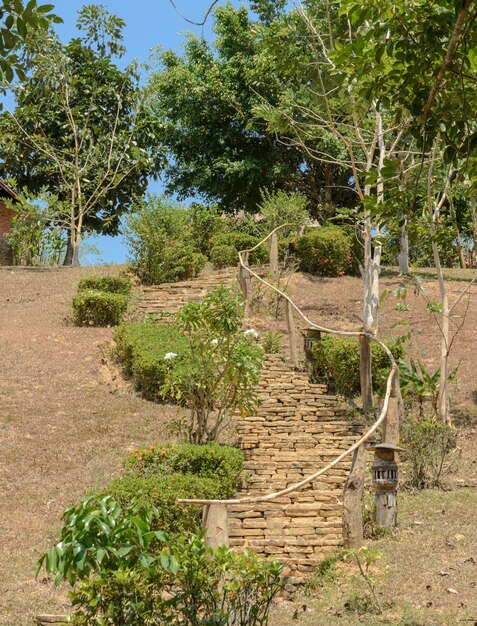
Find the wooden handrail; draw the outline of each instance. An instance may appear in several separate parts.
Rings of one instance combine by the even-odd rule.
[[[178,499],[176,503],[183,504],[210,505],[226,505],[249,504],[265,502],[287,495],[302,488],[312,482],[345,459],[368,440],[385,420],[391,395],[395,377],[398,373],[398,367],[393,355],[387,346],[373,334],[362,331],[341,331],[324,327],[312,322],[291,299],[288,295],[262,278],[245,264],[242,254],[246,256],[267,241],[271,236],[282,228],[300,225],[294,224],[283,224],[272,231],[254,247],[239,252],[239,266],[245,270],[252,276],[278,294],[287,301],[304,321],[311,327],[327,334],[342,336],[367,337],[372,341],[378,344],[386,353],[391,363],[391,368],[387,380],[386,389],[380,413],[377,419],[363,436],[345,451],[324,467],[301,481],[282,490],[261,496],[239,498],[222,500],[216,499]]]

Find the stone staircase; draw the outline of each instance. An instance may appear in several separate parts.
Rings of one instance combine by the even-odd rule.
[[[227,268],[209,275],[186,281],[171,283],[165,283],[155,286],[143,287],[143,296],[139,304],[139,311],[145,315],[157,315],[159,319],[166,314],[176,314],[185,303],[192,302],[199,302],[210,290],[222,284],[233,284],[237,282],[237,268]]]
[[[258,496],[278,491],[298,482],[332,460],[351,445],[357,438],[338,397],[327,395],[325,386],[310,383],[307,373],[294,371],[284,360],[282,355],[268,355],[259,382],[261,405],[256,415],[239,419],[237,426],[240,443],[245,455],[245,468],[249,475],[245,491],[238,496]],[[265,503],[228,506],[230,545],[241,549],[249,548],[263,555],[272,555],[283,563],[290,584],[301,582],[326,556],[335,552],[342,543],[342,508],[341,501],[344,483],[349,470],[350,461],[344,461],[312,484],[294,493]]]

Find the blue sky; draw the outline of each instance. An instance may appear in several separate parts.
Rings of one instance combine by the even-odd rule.
[[[124,34],[127,49],[126,62],[134,58],[145,61],[152,48],[159,45],[165,48],[179,49],[185,33],[191,31],[201,34],[203,28],[190,25],[180,18],[168,0],[99,0],[97,4],[104,4],[108,10],[122,18],[126,23]],[[104,262],[121,263],[125,261],[127,252],[122,237],[97,237],[86,240],[83,245],[82,264],[95,264],[100,260]],[[67,41],[78,34],[76,27],[77,11],[85,4],[91,4],[93,0],[55,0],[55,12],[63,18],[64,23],[57,26],[57,31],[63,41]],[[175,4],[182,14],[195,21],[201,21],[209,5],[209,0],[175,0]],[[160,182],[150,184],[150,191],[162,191]],[[100,251],[99,257],[88,250],[92,244]],[[210,37],[210,17],[203,33]]]

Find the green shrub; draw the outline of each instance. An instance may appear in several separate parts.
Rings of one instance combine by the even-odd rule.
[[[97,291],[82,291],[72,299],[72,303],[74,324],[81,326],[114,326],[119,324],[127,308],[129,300],[128,296],[118,293],[112,293]]]
[[[337,226],[326,226],[314,229],[302,236],[295,239],[294,246],[296,257],[300,270],[315,275],[330,277],[335,277],[343,275],[356,273],[356,261],[354,257],[354,245],[351,234],[344,228]]]
[[[179,505],[175,502],[179,498],[191,498],[222,499],[227,497],[224,493],[221,482],[212,478],[196,476],[192,474],[185,474],[175,473],[167,475],[153,474],[145,476],[131,474],[123,476],[115,481],[104,491],[103,496],[111,496],[123,507],[129,507],[134,506],[145,510],[158,509],[152,526],[154,530],[161,530],[170,534],[179,534],[189,532],[197,532],[200,530],[202,506]]]
[[[360,355],[359,344],[356,339],[345,339],[326,336],[313,344],[313,352],[315,375],[317,380],[328,385],[333,390],[346,397],[353,397],[360,394]],[[380,346],[372,343],[372,362],[373,384],[375,391],[380,395],[384,393],[390,369],[390,364],[388,356]],[[399,341],[387,344],[396,359],[402,358],[404,350],[403,342]]]
[[[75,612],[71,622],[77,626],[103,626],[107,623],[111,626],[142,626],[156,624],[235,626],[267,626],[272,601],[282,585],[280,578],[282,567],[277,561],[264,560],[249,552],[238,554],[224,547],[214,550],[207,548],[201,535],[167,541],[152,566],[123,567],[119,570],[108,570],[104,568],[93,578],[81,581],[71,596]]]
[[[200,446],[189,444],[156,444],[138,450],[127,458],[125,464],[126,471],[145,476],[153,474],[167,475],[176,473],[189,474],[203,478],[213,479],[220,483],[221,498],[230,497],[235,494],[239,487],[239,483],[243,465],[243,452],[236,448],[214,444],[208,444]]]
[[[282,343],[283,338],[282,334],[278,332],[269,331],[262,334],[262,342],[265,354],[275,354],[279,353]]]
[[[206,257],[198,251],[194,240],[191,216],[187,209],[164,196],[152,195],[135,207],[135,212],[127,216],[125,228],[125,237],[131,253],[131,267],[141,281],[147,284],[154,284],[166,282],[174,282],[195,277],[205,265]]]
[[[235,258],[232,263],[232,257],[230,257],[230,265],[235,265],[238,261],[238,252],[246,249],[250,249],[257,245],[261,240],[261,237],[250,235],[244,232],[238,231],[231,231],[219,234],[212,238],[210,247],[215,248],[219,246],[228,246],[234,248],[236,253]],[[249,261],[251,265],[266,263],[269,255],[267,244],[262,244],[259,248],[250,254]]]
[[[121,294],[128,296],[131,294],[132,286],[132,282],[130,278],[124,277],[88,277],[80,280],[77,290],[78,292],[91,291],[98,291]]]
[[[219,269],[233,266],[238,264],[238,254],[237,250],[233,246],[226,244],[219,245],[215,245],[211,250],[210,255],[210,260],[213,264],[215,268]]]
[[[160,391],[165,379],[166,373],[171,363],[171,359],[164,358],[168,355],[175,354],[178,358],[189,350],[188,340],[175,326],[167,324],[156,324],[147,322],[121,325],[115,332],[116,350],[116,355],[133,381],[136,389],[147,399],[158,401],[163,398]]]
[[[402,445],[404,449],[403,460],[408,461],[410,470],[409,478],[406,482],[408,486],[418,489],[441,487],[444,477],[450,473],[455,466],[459,458],[457,447],[457,430],[453,427],[430,420],[417,421],[411,417],[406,420],[403,429]]]

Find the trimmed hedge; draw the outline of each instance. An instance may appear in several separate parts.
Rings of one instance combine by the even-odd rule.
[[[313,352],[316,379],[320,382],[327,384],[333,390],[346,397],[352,397],[360,394],[360,357],[359,342],[355,339],[345,339],[326,336],[313,344]],[[381,396],[384,392],[390,369],[390,362],[384,350],[379,345],[372,343],[372,362],[373,384],[375,391]],[[396,359],[402,358],[404,352],[404,346],[402,341],[386,343]]]
[[[154,474],[166,475],[175,473],[188,474],[221,482],[221,497],[225,498],[233,495],[239,487],[239,480],[243,465],[243,453],[239,449],[212,443],[200,446],[189,444],[156,444],[140,449],[128,456],[125,462],[125,469],[138,475],[147,476]]]
[[[137,475],[127,475],[114,481],[100,496],[110,495],[123,505],[134,504],[140,507],[149,508],[153,506],[157,507],[159,514],[155,520],[155,530],[159,530],[169,534],[181,534],[200,531],[202,507],[178,505],[175,501],[179,498],[198,498],[215,499],[224,497],[221,483],[217,480],[186,474],[176,474],[143,476]]]
[[[294,249],[300,270],[314,275],[330,277],[335,277],[347,274],[356,274],[358,269],[358,262],[356,258],[356,247],[354,241],[355,237],[349,228],[345,228],[334,225],[316,228],[294,240]]]
[[[189,350],[188,339],[183,335],[172,325],[159,325],[147,323],[141,323],[127,324],[119,327],[115,332],[116,350],[116,355],[125,368],[126,372],[133,380],[135,387],[146,399],[155,400],[161,400],[160,390],[164,382],[164,376],[169,363],[164,357],[169,353],[175,353],[179,357]]]
[[[115,326],[120,323],[129,303],[129,296],[119,293],[111,293],[93,290],[91,291],[82,291],[73,298],[72,302],[74,323],[79,326],[96,326],[100,327]]]
[[[130,278],[124,277],[88,277],[80,280],[77,290],[80,293],[86,291],[98,291],[121,294],[128,296],[130,296],[132,288],[132,282]]]

